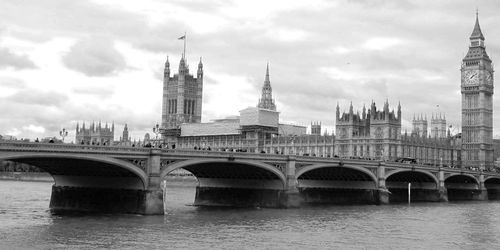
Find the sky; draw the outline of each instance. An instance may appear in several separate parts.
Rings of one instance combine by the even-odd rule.
[[[351,101],[355,110],[361,110],[364,104],[368,107],[373,99],[381,109],[386,99],[394,110],[401,102],[403,117],[403,130],[410,130],[414,113],[426,115],[429,121],[433,113],[444,113],[455,134],[461,130],[460,64],[467,51],[477,8],[488,54],[493,61],[500,60],[500,2],[496,0],[472,1],[371,0],[245,1],[175,0],[166,1],[152,0],[130,1],[118,0],[1,0],[0,5],[0,134],[33,139],[59,135],[61,128],[69,130],[68,140],[74,140],[76,123],[99,121],[116,124],[115,140],[119,138],[123,125],[127,123],[133,139],[140,139],[161,121],[162,74],[165,61],[168,55],[173,74],[177,71],[184,44],[178,37],[187,34],[186,56],[191,72],[195,72],[201,56],[204,65],[203,122],[235,115],[244,108],[257,105],[265,75],[266,63],[270,64],[270,79],[281,122],[307,126],[319,120],[327,132],[331,134],[335,123],[335,107],[339,102],[341,111],[347,111]],[[500,103],[494,99],[494,137],[500,137]]]

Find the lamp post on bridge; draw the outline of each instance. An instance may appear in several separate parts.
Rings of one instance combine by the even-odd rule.
[[[63,127],[61,131],[59,131],[59,133],[62,139],[63,144],[64,142],[64,140],[67,135],[68,135],[68,131],[64,128]]]
[[[153,126],[153,133],[156,135],[155,140],[155,147],[159,146],[157,145],[158,143],[158,135],[160,132],[160,127],[158,123],[155,124],[157,125]]]

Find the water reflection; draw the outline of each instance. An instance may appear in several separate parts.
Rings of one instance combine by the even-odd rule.
[[[50,184],[43,183],[0,182],[0,231],[1,248],[95,248],[146,249],[183,248],[214,249],[268,249],[301,248],[309,249],[354,248],[398,249],[402,248],[423,249],[433,248],[438,249],[460,248],[469,249],[491,249],[500,247],[497,237],[500,233],[500,202],[421,203],[380,206],[317,206],[298,209],[212,208],[204,208],[188,206],[194,199],[194,188],[167,187],[167,214],[162,216],[114,215],[89,215],[53,216],[48,211],[48,204],[50,196]]]

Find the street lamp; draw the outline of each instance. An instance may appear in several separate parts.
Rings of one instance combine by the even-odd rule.
[[[153,127],[153,133],[156,135],[155,140],[155,146],[157,146],[158,139],[158,135],[160,132],[160,127],[158,123]]]
[[[68,135],[68,131],[64,128],[62,128],[62,129],[59,133],[61,137],[63,142],[64,142],[65,137]]]

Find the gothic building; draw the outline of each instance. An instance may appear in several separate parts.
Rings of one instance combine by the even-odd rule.
[[[163,86],[162,113],[162,136],[174,143],[176,138],[180,133],[179,129],[181,124],[186,123],[201,123],[202,103],[203,79],[203,65],[200,57],[200,59],[196,77],[189,73],[189,66],[183,53],[181,60],[180,58],[178,73],[170,77],[170,64],[168,58],[165,64]]]
[[[336,110],[336,129],[335,154],[341,157],[345,157],[349,156],[356,157],[395,158],[399,149],[399,141],[401,134],[401,107],[398,103],[397,113],[393,110],[389,112],[389,102],[386,101],[382,110],[377,110],[376,104],[372,102],[370,109],[366,110],[364,106],[361,114],[358,112],[354,113],[352,103],[351,104],[348,112],[340,113],[340,108],[338,104]]]
[[[436,138],[443,138],[447,137],[447,133],[446,116],[440,113],[436,115],[432,114],[431,123],[431,137]]]
[[[427,137],[428,135],[428,127],[427,116],[424,117],[422,114],[419,116],[413,116],[412,125],[412,131],[411,135],[414,136],[423,137]]]
[[[110,128],[107,123],[102,127],[100,120],[97,124],[94,122],[91,123],[89,128],[87,129],[84,121],[81,128],[78,122],[76,126],[76,131],[75,142],[79,144],[105,145],[109,145],[113,144],[114,140],[114,124],[113,122]]]
[[[427,115],[423,116],[424,115],[416,116],[414,115],[412,122],[412,127],[411,136],[417,136],[425,138],[425,137],[440,138],[447,138],[447,131],[446,116],[440,113],[436,114],[436,115],[432,114],[431,118],[430,127],[430,132],[428,123],[429,124],[427,119]]]
[[[482,169],[487,168],[491,168],[493,164],[493,92],[494,86],[492,61],[486,53],[484,41],[485,40],[480,27],[478,17],[476,12],[476,20],[473,31],[470,37],[470,43],[468,51],[462,61],[461,70],[462,117],[462,159],[464,166],[478,167]]]
[[[321,122],[312,122],[311,125],[311,134],[314,135],[321,135],[321,128],[322,130]]]
[[[131,146],[133,143],[131,137],[129,135],[128,125],[126,123],[122,132],[122,136],[120,137],[119,141],[115,142],[115,145],[124,146]]]

